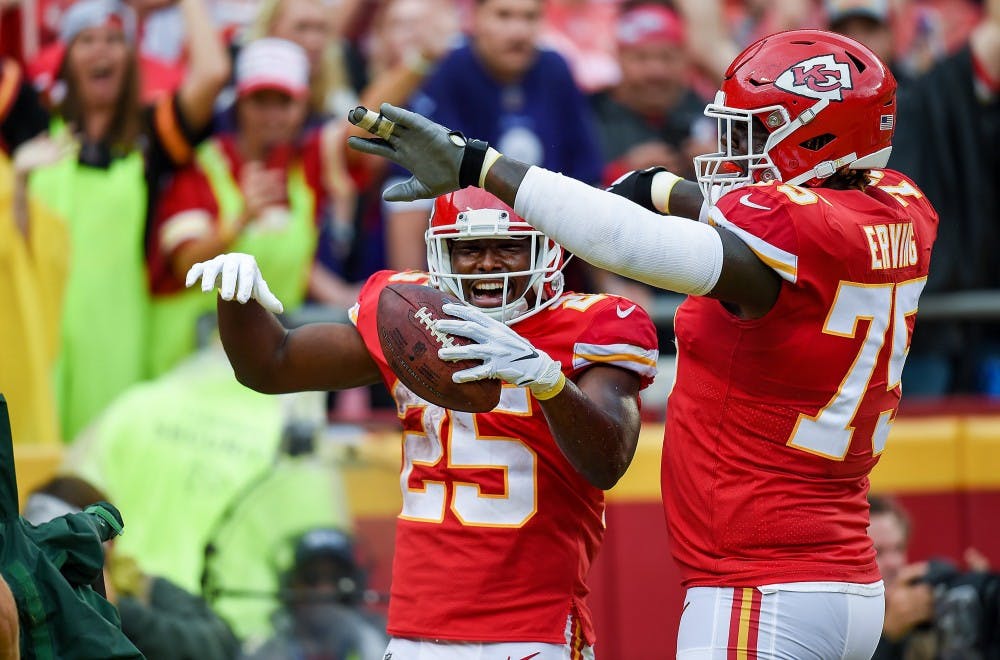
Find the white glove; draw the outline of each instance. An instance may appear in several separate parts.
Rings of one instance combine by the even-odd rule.
[[[563,389],[565,382],[560,363],[554,360],[544,352],[539,350],[504,323],[491,318],[475,308],[463,304],[449,303],[443,306],[443,312],[463,320],[441,319],[434,322],[435,329],[447,333],[468,337],[476,343],[439,349],[438,356],[444,360],[454,361],[466,359],[482,360],[484,364],[457,372],[452,376],[455,382],[460,383],[489,378],[496,378],[520,386],[527,386],[538,400],[551,399]]]
[[[253,256],[240,253],[230,253],[217,256],[210,260],[193,265],[187,273],[185,286],[190,287],[200,279],[203,292],[211,292],[216,286],[216,282],[220,275],[219,294],[224,300],[232,301],[235,296],[239,303],[244,304],[252,298],[258,301],[266,310],[277,314],[283,312],[283,305],[272,293],[262,275]]]

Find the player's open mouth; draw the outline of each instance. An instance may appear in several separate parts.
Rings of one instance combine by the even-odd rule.
[[[484,282],[477,282],[470,287],[470,302],[479,307],[497,307],[503,304],[504,285],[502,281],[492,280]]]

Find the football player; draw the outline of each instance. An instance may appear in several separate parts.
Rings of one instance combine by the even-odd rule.
[[[661,485],[674,554],[687,590],[678,639],[678,658],[870,658],[879,637],[885,594],[866,529],[868,476],[884,447],[901,397],[900,379],[937,229],[937,214],[919,189],[902,174],[885,169],[896,115],[895,80],[882,62],[862,44],[829,32],[802,30],[773,34],[751,45],[732,62],[706,115],[718,120],[718,151],[695,159],[700,198],[691,195],[696,186],[664,171],[635,172],[614,187],[633,201],[508,158],[486,145],[396,107],[382,107],[384,140],[354,138],[353,148],[391,158],[415,176],[384,193],[388,200],[437,194],[467,183],[482,186],[510,204],[527,221],[594,265],[670,290],[691,294],[675,315],[679,369],[668,405]],[[373,120],[361,107],[350,114],[354,123]],[[699,223],[664,214],[669,210],[706,219]]]
[[[250,255],[226,254],[193,266],[186,281],[210,292],[220,279],[219,324],[223,343],[240,382],[259,391],[335,390],[383,381],[395,399],[403,426],[402,509],[397,524],[388,624],[391,639],[386,658],[456,660],[487,658],[593,658],[594,630],[586,599],[586,576],[603,538],[604,490],[616,484],[635,452],[639,428],[638,394],[655,376],[657,341],[654,325],[640,306],[617,296],[564,293],[562,270],[568,260],[563,248],[519,218],[513,210],[482,189],[469,188],[437,198],[426,237],[429,273],[381,271],[368,280],[350,314],[351,323],[311,324],[288,332],[271,313],[282,311]],[[397,380],[381,351],[375,314],[380,292],[393,281],[433,285],[463,300],[444,307],[455,319],[437,322],[440,330],[477,338],[474,344],[449,349],[448,360],[476,357],[485,363],[455,374],[455,381],[492,377],[524,386],[503,385],[499,406],[489,413],[476,414],[447,410],[420,399]]]

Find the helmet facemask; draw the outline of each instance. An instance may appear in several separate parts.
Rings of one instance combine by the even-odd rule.
[[[502,282],[501,305],[489,308],[475,307],[489,316],[508,324],[512,324],[530,316],[553,304],[562,292],[564,284],[562,270],[568,262],[562,247],[526,223],[502,209],[481,208],[462,211],[457,214],[454,224],[433,223],[425,235],[430,284],[457,297],[465,304],[475,306],[466,297],[463,283],[492,280]],[[452,271],[451,241],[486,239],[513,240],[530,240],[529,268],[523,271],[459,274]],[[528,277],[524,292],[515,298],[517,278]]]
[[[772,150],[799,128],[812,121],[830,102],[826,99],[820,100],[793,119],[786,108],[780,105],[772,105],[751,109],[743,109],[727,106],[725,92],[718,91],[714,102],[706,106],[704,114],[717,120],[717,152],[694,157],[698,181],[705,198],[714,202],[730,191],[752,183],[785,180],[771,156]],[[807,174],[787,181],[794,186],[812,177],[811,169]]]

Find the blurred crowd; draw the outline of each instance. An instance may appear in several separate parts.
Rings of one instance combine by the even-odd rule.
[[[377,269],[423,269],[429,203],[383,203],[380,193],[405,172],[346,148],[346,137],[361,133],[344,119],[354,105],[402,104],[490,143],[506,154],[603,187],[630,170],[659,165],[693,178],[692,155],[716,151],[715,128],[701,113],[734,55],[762,35],[784,29],[815,27],[835,30],[864,42],[885,60],[901,85],[892,166],[912,176],[940,211],[941,223],[927,293],[1000,289],[997,224],[1000,64],[1000,0],[746,0],[61,0],[0,0],[0,343],[0,388],[10,402],[14,440],[20,444],[72,445],[70,470],[86,477],[139,526],[125,550],[183,594],[205,588],[201,557],[222,519],[260,474],[297,460],[289,428],[315,433],[332,411],[357,421],[388,399],[368,389],[325,400],[265,398],[236,384],[214,335],[211,297],[184,289],[189,266],[224,252],[252,253],[288,312],[310,304],[342,311],[353,305],[360,284]],[[906,394],[1000,393],[1000,336],[996,324],[930,320],[917,326],[904,380]],[[280,507],[322,509],[288,523],[283,539],[313,528],[350,528],[350,510],[328,510],[340,485],[323,482],[331,497],[317,496],[307,468],[296,466]],[[654,306],[652,289],[576,262],[567,288],[608,291]],[[279,570],[250,588],[285,592]],[[278,636],[294,634],[287,613],[275,623]],[[161,586],[139,579],[145,605]],[[221,656],[233,649],[228,630],[217,638]],[[266,622],[237,636],[266,635]],[[661,319],[663,339],[672,337],[669,319]],[[288,642],[274,639],[257,656]]]

